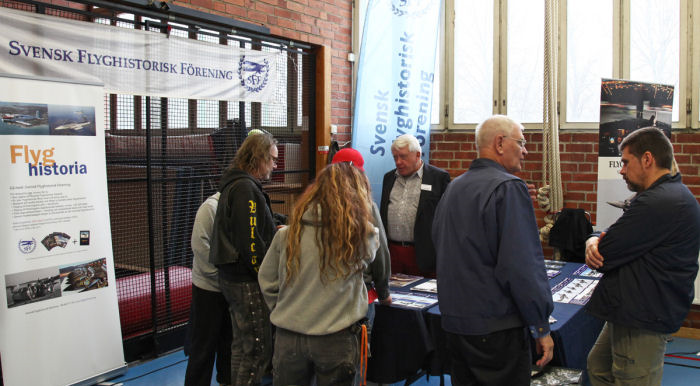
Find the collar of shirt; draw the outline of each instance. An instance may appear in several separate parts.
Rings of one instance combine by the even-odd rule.
[[[400,178],[405,181],[416,176],[422,181],[423,174],[425,162],[421,161],[421,165],[417,171],[410,175],[406,177],[403,176],[398,173],[398,170],[395,170],[395,174],[397,178]]]

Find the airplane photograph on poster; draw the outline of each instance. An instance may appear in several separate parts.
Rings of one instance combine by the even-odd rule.
[[[0,101],[0,135],[49,135],[47,104],[22,103]]]
[[[77,106],[49,105],[48,110],[50,135],[66,135],[89,136],[95,136],[95,114],[94,107],[86,106]]]
[[[7,307],[12,308],[55,298],[61,296],[60,280],[57,267],[49,267],[41,269],[21,272],[5,275]]]
[[[97,260],[60,267],[60,276],[62,280],[62,290],[65,294],[70,291],[75,291],[72,293],[79,293],[109,286],[108,285],[108,279],[106,259],[102,258]]]

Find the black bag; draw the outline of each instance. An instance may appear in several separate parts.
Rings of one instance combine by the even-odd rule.
[[[565,208],[559,214],[549,234],[549,245],[560,249],[563,260],[574,262],[585,262],[585,243],[589,235],[593,232],[593,228],[586,212],[582,209]]]

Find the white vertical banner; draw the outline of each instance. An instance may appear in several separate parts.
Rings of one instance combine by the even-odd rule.
[[[365,160],[365,169],[371,185],[375,201],[379,202],[383,175],[395,167],[390,148],[394,139],[403,134],[414,134],[421,144],[423,159],[426,163],[429,157],[431,110],[435,58],[442,1],[430,0],[370,0],[366,12],[360,55],[352,132],[352,147],[361,152]]]
[[[0,74],[0,230],[0,280],[6,290],[6,299],[0,303],[0,356],[4,385],[60,385],[93,382],[125,371],[113,260],[107,191],[104,131],[104,90],[102,85],[60,82],[56,80],[18,77]]]

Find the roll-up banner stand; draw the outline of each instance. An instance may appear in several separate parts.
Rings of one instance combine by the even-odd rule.
[[[102,84],[67,82],[54,79],[0,74],[0,195],[1,242],[0,279],[6,290],[6,298],[0,307],[0,357],[4,386],[92,384],[126,372],[121,335],[112,249],[106,175],[104,128],[104,90]]]

